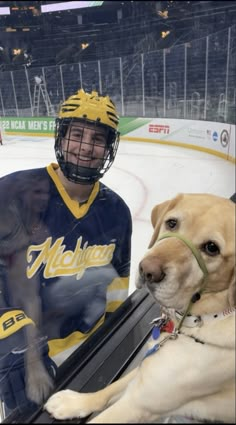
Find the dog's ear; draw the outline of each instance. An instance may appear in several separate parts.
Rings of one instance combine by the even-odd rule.
[[[162,221],[163,215],[164,217],[165,212],[167,212],[169,208],[170,200],[169,200],[157,205],[153,208],[153,209],[151,213],[151,222],[154,229],[154,231],[150,242],[148,248],[151,248],[154,244],[157,239]]]
[[[151,222],[154,229],[154,232],[152,236],[151,240],[149,244],[148,249],[152,247],[157,239],[158,237],[163,218],[167,211],[168,211],[174,207],[179,201],[183,196],[181,193],[174,198],[170,200],[168,200],[160,204],[156,205],[153,209],[151,213]]]
[[[236,307],[236,288],[235,273],[235,269],[234,267],[233,271],[229,286],[228,291],[228,298],[229,304],[231,308]]]

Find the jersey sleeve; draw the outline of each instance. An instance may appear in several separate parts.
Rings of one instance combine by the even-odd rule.
[[[126,299],[128,296],[130,273],[131,251],[132,224],[132,220],[130,211],[128,207],[124,203],[124,205],[119,214],[120,224],[120,237],[117,246],[116,250],[116,254],[113,261],[113,264],[117,272],[117,277],[115,277],[107,289],[106,313],[110,313],[115,311]]]

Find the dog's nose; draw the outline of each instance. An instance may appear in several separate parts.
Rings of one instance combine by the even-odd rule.
[[[165,275],[165,274],[162,268],[160,260],[156,258],[150,256],[145,258],[139,263],[139,272],[141,277],[143,281],[146,281],[150,283],[154,282],[156,283],[160,282],[164,279]]]

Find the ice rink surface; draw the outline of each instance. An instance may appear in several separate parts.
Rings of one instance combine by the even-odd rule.
[[[152,232],[150,217],[153,206],[172,197],[181,192],[196,193],[204,192],[229,197],[235,192],[235,165],[232,163],[213,155],[194,150],[151,143],[129,142],[121,140],[114,164],[101,181],[121,195],[130,208],[133,219],[133,227],[131,273],[130,294],[135,288],[135,274],[138,263],[147,248]],[[43,167],[55,161],[53,138],[33,137],[35,138],[8,136],[3,146],[0,146],[0,177],[14,171],[32,168]]]

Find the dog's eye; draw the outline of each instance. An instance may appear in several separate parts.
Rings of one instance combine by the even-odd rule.
[[[168,219],[166,222],[166,227],[170,229],[174,229],[177,225],[178,222],[177,219]]]
[[[219,247],[216,245],[217,244],[211,241],[209,241],[203,245],[202,248],[202,249],[207,255],[214,256],[218,255],[220,252]]]

